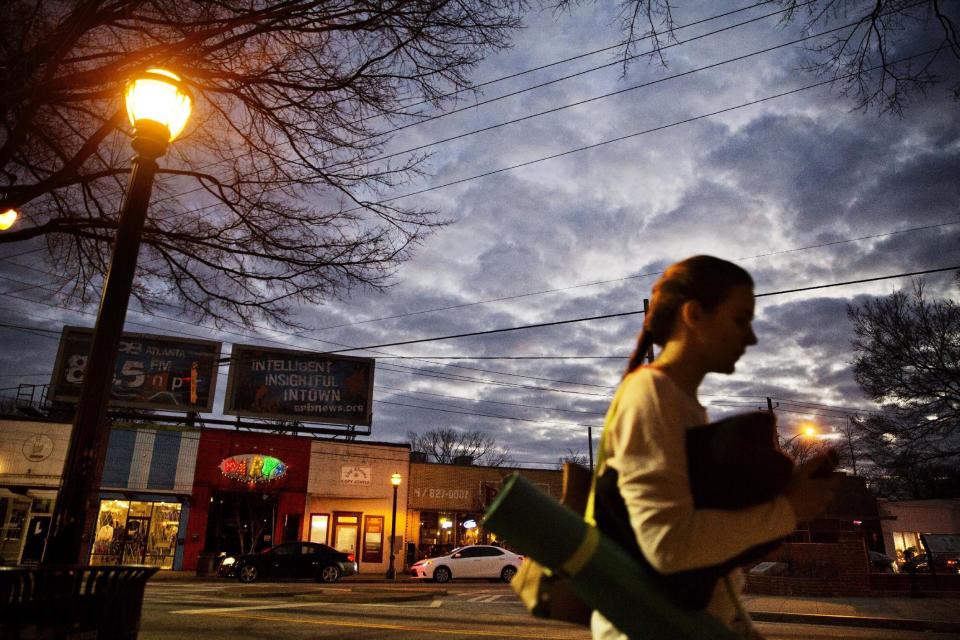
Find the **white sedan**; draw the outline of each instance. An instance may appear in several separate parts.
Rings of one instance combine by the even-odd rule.
[[[420,560],[411,566],[412,578],[431,580],[443,584],[453,578],[479,578],[498,579],[509,583],[523,562],[523,557],[495,546],[487,545],[470,545],[455,549],[447,555]]]

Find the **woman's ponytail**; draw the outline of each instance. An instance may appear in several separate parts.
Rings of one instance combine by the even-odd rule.
[[[636,347],[628,362],[624,377],[632,372],[641,366],[648,353],[652,348],[654,344],[653,333],[645,327],[641,331],[638,338]]]

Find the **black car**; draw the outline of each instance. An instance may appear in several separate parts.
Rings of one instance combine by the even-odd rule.
[[[340,552],[324,544],[305,542],[289,542],[278,545],[259,553],[243,555],[236,558],[228,557],[223,560],[218,571],[219,575],[225,577],[236,577],[242,582],[248,583],[267,578],[308,578],[328,583],[336,582],[341,577],[357,574],[357,566],[354,555]]]

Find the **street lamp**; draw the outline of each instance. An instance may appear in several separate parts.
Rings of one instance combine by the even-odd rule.
[[[816,438],[818,432],[814,424],[810,423],[803,424],[800,429],[795,435],[784,442],[782,447],[785,447],[797,438],[800,437],[811,439]]]
[[[394,563],[395,557],[395,535],[396,525],[397,503],[398,488],[401,483],[401,475],[398,473],[393,473],[391,477],[391,483],[393,487],[392,521],[391,520],[390,554],[389,565],[385,577],[389,580],[395,580],[396,574]]]
[[[165,153],[170,142],[181,133],[190,115],[192,98],[177,74],[161,69],[150,69],[131,78],[126,86],[125,103],[133,131],[132,146],[136,152],[119,217],[111,261],[105,280],[71,436],[63,477],[43,558],[44,565],[86,564],[89,537],[99,508],[98,495],[110,430],[106,415],[118,348],[137,262],[139,244],[154,179],[158,166],[155,160]]]

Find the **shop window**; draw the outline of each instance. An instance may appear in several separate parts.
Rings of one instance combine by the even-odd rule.
[[[366,516],[364,523],[364,542],[363,547],[362,562],[379,563],[383,563],[383,556],[384,516]]]
[[[327,544],[328,538],[329,514],[311,514],[310,526],[309,541],[322,544]]]
[[[102,500],[100,505],[90,562],[91,565],[111,564],[120,564],[122,558],[127,515],[130,507],[130,502],[122,500]]]
[[[94,565],[115,564],[146,564],[164,569],[172,569],[180,523],[181,505],[174,503],[115,500],[101,500],[90,563]]]
[[[32,500],[31,511],[34,514],[52,514],[53,510],[54,500],[53,498],[35,498]]]
[[[164,569],[172,569],[180,523],[181,505],[174,503],[154,503],[148,538],[144,563]]]
[[[21,543],[27,522],[27,515],[31,504],[29,499],[11,498],[0,498],[0,561],[11,564],[16,563],[20,550]]]

